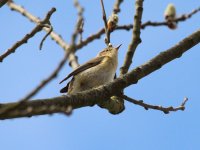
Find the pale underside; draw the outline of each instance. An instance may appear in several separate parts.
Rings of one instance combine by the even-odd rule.
[[[83,91],[94,88],[109,82],[113,80],[114,78],[117,66],[118,65],[114,65],[113,60],[110,58],[109,58],[105,61],[109,61],[109,63],[103,63],[105,60],[104,60],[98,65],[85,70],[83,72],[79,73],[73,77],[74,78],[70,81],[68,89],[68,94],[75,94],[75,93]]]

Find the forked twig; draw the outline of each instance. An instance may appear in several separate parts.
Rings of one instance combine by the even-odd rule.
[[[163,111],[166,115],[167,114],[173,111],[176,112],[174,111],[183,110],[181,111],[185,110],[185,105],[188,100],[188,99],[189,98],[185,97],[181,105],[177,107],[171,107],[173,106],[166,107],[155,105],[148,104],[143,102],[143,100],[136,100],[125,95],[124,95],[121,97],[128,101],[134,104],[144,107],[146,110],[151,109]]]
[[[21,40],[17,42],[10,48],[4,53],[1,55],[0,56],[0,62],[1,62],[8,56],[12,53],[14,53],[16,49],[22,45],[23,44],[27,43],[27,41],[31,38],[38,32],[42,30],[44,24],[48,23],[51,16],[56,10],[55,8],[52,8],[47,14],[44,20],[43,20],[39,23],[38,24],[32,31],[24,36]]]
[[[43,38],[41,42],[40,41],[39,49],[41,50],[44,42],[46,38],[50,35],[53,30],[53,28],[51,24],[50,25],[50,21],[49,24],[45,24],[43,25],[44,27],[49,28],[49,30]]]
[[[36,23],[37,24],[42,21],[37,17],[36,17],[29,12],[23,7],[14,3],[12,0],[11,0],[7,3],[11,10],[18,12],[28,19],[32,22]],[[61,47],[62,47],[64,51],[68,51],[69,50],[69,46],[60,35],[53,31],[50,34],[51,38]],[[73,54],[75,53],[70,53],[68,58],[69,62],[72,66],[74,68],[78,67],[79,65],[77,59],[77,57]],[[49,28],[43,27],[43,31],[44,30],[47,32],[49,32]]]

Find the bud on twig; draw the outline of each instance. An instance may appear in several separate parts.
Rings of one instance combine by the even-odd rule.
[[[116,27],[118,22],[118,15],[116,14],[112,14],[109,18],[107,22],[107,26],[109,31],[113,31]]]
[[[167,21],[168,25],[169,28],[172,29],[176,29],[177,27],[177,23],[174,21],[176,17],[176,9],[174,5],[172,4],[168,4],[168,5],[164,13],[165,19]]]

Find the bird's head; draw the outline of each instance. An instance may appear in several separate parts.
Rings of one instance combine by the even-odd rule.
[[[103,56],[116,57],[118,56],[118,51],[120,47],[122,44],[118,45],[120,46],[114,47],[110,44],[109,43],[108,47],[107,47],[101,51],[98,55],[99,56]]]

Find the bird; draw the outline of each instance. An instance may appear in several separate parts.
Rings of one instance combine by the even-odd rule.
[[[77,68],[65,77],[60,83],[60,84],[65,81],[72,77],[72,78],[65,87],[60,90],[60,93],[66,93],[70,95],[73,94],[91,89],[112,81],[113,81],[116,74],[116,70],[118,65],[118,51],[120,47],[122,44],[116,47],[114,47],[109,42],[109,45],[104,49],[94,58],[85,63]]]

